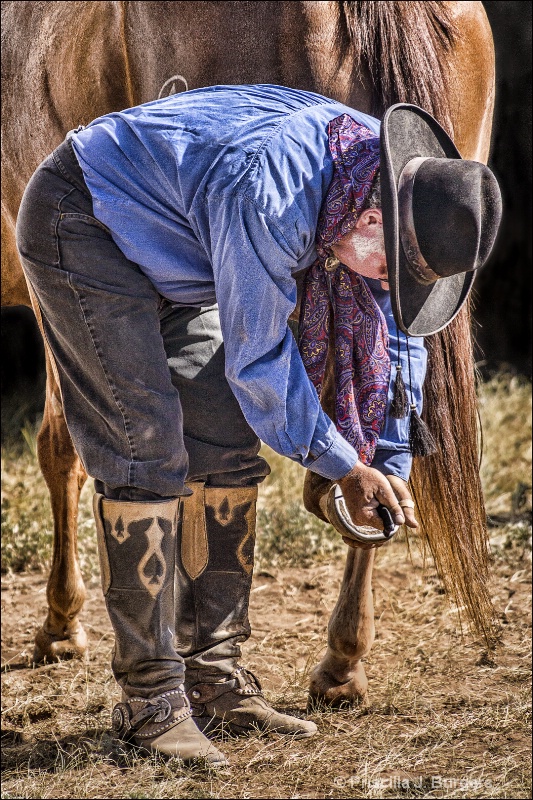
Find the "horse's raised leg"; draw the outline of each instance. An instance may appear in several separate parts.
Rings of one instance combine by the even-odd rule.
[[[373,602],[371,581],[375,549],[366,550],[349,548],[343,580],[338,600],[328,624],[328,647],[324,657],[311,673],[309,692],[310,706],[318,704],[333,707],[363,702],[367,694],[368,682],[362,660],[369,652],[373,644],[375,632]]]
[[[81,657],[87,649],[87,638],[78,616],[87,595],[78,562],[77,545],[77,518],[79,495],[87,477],[72,443],[64,418],[60,394],[48,353],[46,357],[47,381],[46,398],[43,421],[37,440],[39,463],[50,493],[54,525],[53,553],[51,570],[47,587],[48,613],[46,619],[35,640],[34,661],[55,660],[71,657]]]

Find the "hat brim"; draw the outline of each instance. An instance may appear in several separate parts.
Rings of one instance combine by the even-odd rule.
[[[388,109],[382,121],[380,136],[381,149],[380,158],[382,216],[391,302],[396,323],[403,332],[412,336],[427,336],[442,330],[457,314],[467,298],[475,276],[473,271],[441,278],[429,286],[418,282],[410,271],[399,239],[398,184],[400,175],[406,164],[415,157],[452,158],[462,158],[452,140],[431,115],[416,106],[408,104],[396,104]]]

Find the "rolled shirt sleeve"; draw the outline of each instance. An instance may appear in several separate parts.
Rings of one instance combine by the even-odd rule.
[[[288,326],[288,319],[296,304],[296,284],[292,274],[300,268],[299,258],[304,254],[295,253],[277,224],[249,198],[242,194],[235,194],[229,202],[226,196],[219,204],[216,197],[209,197],[211,243],[210,248],[226,356],[226,376],[246,419],[259,438],[277,452],[332,480],[344,477],[359,459],[356,450],[337,433],[335,425],[322,410],[316,391],[307,375],[293,335]]]

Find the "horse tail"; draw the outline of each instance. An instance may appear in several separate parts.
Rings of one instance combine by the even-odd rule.
[[[424,459],[415,459],[410,483],[419,514],[422,535],[434,558],[437,570],[447,592],[455,600],[460,610],[465,607],[475,629],[491,647],[497,635],[494,609],[488,587],[489,573],[489,548],[484,501],[479,472],[480,431],[472,339],[470,309],[467,305],[451,324],[441,332],[426,339],[428,354],[428,371],[424,388],[425,418],[437,440],[438,454]]]
[[[440,578],[447,593],[461,609],[465,608],[476,632],[490,645],[494,642],[497,629],[494,609],[488,587],[489,569],[489,551],[485,509],[479,471],[480,432],[469,301],[454,320],[440,333],[427,337],[428,369],[424,387],[424,417],[437,441],[438,454],[414,462],[410,483],[417,507],[423,544],[429,546]],[[356,49],[356,64],[368,70],[372,88],[372,113],[381,117],[387,107],[397,102],[413,103],[427,109],[453,137],[453,125],[449,105],[447,65],[453,55],[453,48],[459,34],[446,4],[439,2],[373,2],[341,0],[337,36],[337,51],[345,53],[348,46]]]
[[[359,62],[365,65],[371,81],[371,113],[380,118],[391,104],[401,102],[413,103],[429,111],[453,136],[453,127],[448,104],[446,54],[451,53],[458,33],[450,13],[443,2],[389,2],[357,0],[341,0],[336,35],[336,51],[344,54],[349,46],[357,53]]]

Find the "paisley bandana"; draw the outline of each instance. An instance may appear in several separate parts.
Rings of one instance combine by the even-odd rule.
[[[385,417],[390,374],[390,359],[388,353],[388,330],[383,314],[364,279],[338,262],[326,268],[326,261],[331,254],[328,249],[353,228],[364,205],[379,166],[380,146],[379,137],[344,113],[328,124],[329,147],[334,161],[334,174],[321,210],[317,226],[316,243],[318,258],[306,274],[299,326],[299,346],[304,366],[320,398],[324,381],[330,332],[331,308],[334,321],[336,404],[337,430],[357,451],[362,462],[367,465],[372,462]]]

